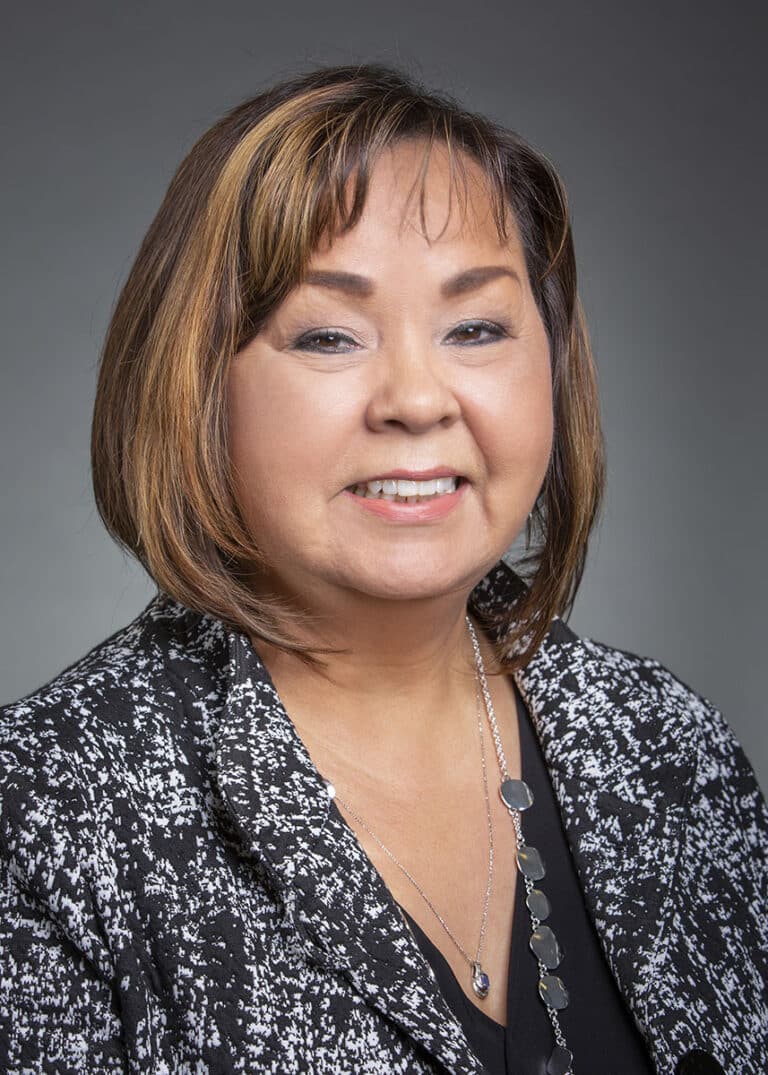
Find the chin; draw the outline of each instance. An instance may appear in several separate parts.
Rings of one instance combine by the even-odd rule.
[[[468,593],[486,572],[481,568],[461,570],[454,563],[443,567],[432,565],[426,569],[411,565],[409,570],[386,568],[374,575],[366,578],[359,577],[346,580],[349,588],[373,598],[397,601],[415,601],[441,597],[464,590]]]

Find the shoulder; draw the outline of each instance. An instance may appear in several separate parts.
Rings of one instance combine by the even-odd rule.
[[[115,863],[132,864],[146,827],[182,802],[198,802],[209,745],[207,734],[226,670],[227,634],[222,623],[191,611],[161,593],[131,622],[39,689],[0,710],[0,870],[35,904],[40,905],[85,953],[100,950],[97,907],[106,899],[116,908],[120,903],[113,890],[119,886]]]
[[[577,634],[557,617],[552,623],[548,635],[526,667],[520,671],[518,680],[526,700],[532,703],[551,763],[574,773],[590,771],[598,778],[607,773],[617,777],[652,773],[660,781],[674,769],[682,780],[693,777],[696,785],[713,795],[737,796],[746,790],[755,810],[765,811],[755,775],[742,747],[729,722],[715,704],[655,657],[642,655]]]
[[[545,637],[526,664],[514,674],[525,699],[534,702],[539,726],[551,740],[599,746],[604,738],[606,751],[615,749],[622,758],[625,750],[641,759],[645,753],[656,751],[661,761],[666,748],[676,754],[710,748],[728,754],[739,748],[731,729],[715,705],[654,656],[642,655],[577,633],[567,622],[555,615]],[[502,619],[520,593],[522,581],[503,559],[476,588],[472,598],[480,611]],[[611,760],[603,751],[603,761]]]
[[[751,764],[728,719],[714,703],[659,660],[577,635],[557,620],[553,625],[554,649],[573,671],[568,685],[586,702],[584,720],[624,722],[625,738],[632,740],[639,754],[659,769],[686,759],[690,765],[689,806],[698,798],[714,811],[717,803],[732,817],[741,816],[740,830],[764,860],[768,843],[768,808]]]
[[[170,740],[192,710],[192,695],[211,697],[226,668],[226,631],[221,623],[191,611],[160,593],[136,618],[39,689],[0,710],[0,840],[20,823],[44,825],[44,816],[76,823],[87,802],[106,797],[131,778],[131,772],[149,772],[154,754],[169,755]]]
[[[213,651],[224,644],[224,627],[216,621],[191,611],[164,594],[158,594],[133,621],[99,644],[44,685],[15,702],[0,708],[0,744],[9,745],[27,738],[54,736],[64,745],[68,742],[66,728],[94,729],[98,727],[118,729],[120,725],[140,718],[142,713],[173,708],[177,688],[197,674],[210,675],[223,661]]]
[[[552,676],[558,680],[564,693],[588,698],[592,706],[609,713],[613,708],[625,705],[638,712],[638,717],[661,719],[692,745],[698,739],[719,743],[723,749],[731,749],[736,742],[734,734],[720,710],[703,694],[692,687],[670,668],[653,656],[641,655],[576,633],[559,619],[555,619],[543,647],[532,663],[535,667],[534,676],[538,678]]]
[[[742,748],[726,717],[710,699],[683,680],[677,673],[654,657],[641,655],[590,639],[582,639],[580,643],[602,669],[607,682],[619,681],[626,684],[651,706],[658,709],[677,732],[688,740],[700,759],[716,755],[731,759],[737,754],[742,755]]]
[[[136,862],[147,862],[146,830],[170,794],[184,794],[183,764],[194,756],[188,742],[195,736],[188,697],[190,691],[210,697],[212,671],[220,662],[212,657],[224,635],[224,627],[197,615],[160,594],[135,619],[39,689],[0,710],[0,925],[12,930],[12,945],[26,930],[42,937],[63,937],[107,976],[113,964],[106,940],[109,930],[128,930],[124,917],[131,902],[120,887]],[[194,782],[194,761],[186,762]]]

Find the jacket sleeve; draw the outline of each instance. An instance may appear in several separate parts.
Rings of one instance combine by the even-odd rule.
[[[768,807],[751,764],[741,744],[721,712],[710,704],[708,725],[699,750],[695,785],[689,807],[693,833],[703,833],[705,838],[695,843],[691,858],[692,880],[704,897],[719,904],[719,922],[723,931],[727,930],[729,916],[738,913],[744,922],[745,933],[750,934],[750,954],[757,971],[757,981],[762,983],[762,1009],[768,1013]],[[724,891],[728,881],[733,885],[733,891]],[[768,1033],[768,1022],[763,1029]]]
[[[105,878],[98,836],[75,752],[63,749],[42,723],[27,725],[19,712],[4,726],[0,718],[0,1071],[9,1075],[103,1075],[127,1070],[121,1018],[113,988],[114,964],[95,894]]]
[[[768,810],[749,760],[726,720],[712,705],[702,705],[695,775],[687,808],[687,838],[677,877],[677,921],[669,939],[670,965],[681,968],[677,988],[685,990],[688,981],[696,981],[696,989],[679,1021],[688,1024],[687,1038],[678,1028],[678,1040],[688,1048],[697,1047],[711,1052],[728,1072],[754,1075],[768,1071]]]
[[[119,1017],[113,1008],[112,991],[65,936],[45,911],[23,892],[8,863],[0,861],[0,1071],[12,1075],[34,1073],[88,1073],[92,1075],[127,1071]]]

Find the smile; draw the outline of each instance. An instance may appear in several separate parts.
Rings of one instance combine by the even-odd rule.
[[[371,500],[381,500],[409,504],[416,504],[430,501],[456,492],[463,479],[455,476],[420,481],[401,479],[378,479],[352,486],[348,489],[356,496]]]

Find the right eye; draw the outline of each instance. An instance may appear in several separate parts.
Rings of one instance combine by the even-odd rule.
[[[347,353],[358,345],[350,337],[338,331],[330,329],[324,329],[304,333],[291,344],[293,349],[319,353],[334,354]]]

